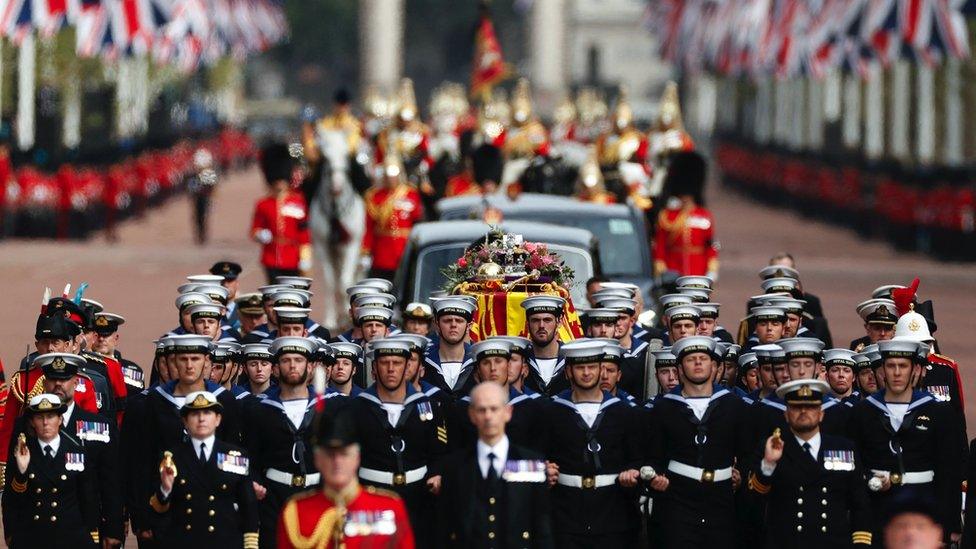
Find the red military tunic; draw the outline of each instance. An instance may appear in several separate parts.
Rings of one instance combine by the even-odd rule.
[[[481,195],[481,188],[474,179],[465,173],[461,173],[450,178],[447,183],[445,188],[444,197],[447,198],[459,196],[474,195]]]
[[[711,213],[705,208],[692,205],[688,207],[669,208],[662,211],[659,215],[654,241],[653,254],[656,274],[660,274],[667,270],[676,271],[682,276],[693,275],[705,275],[718,270],[718,252],[714,240],[714,222]]]
[[[252,237],[265,228],[271,232],[273,239],[262,247],[261,264],[269,268],[295,270],[299,268],[299,263],[304,254],[310,254],[310,235],[307,224],[308,211],[304,198],[299,192],[289,191],[281,197],[270,196],[262,199],[255,206],[251,229]]]
[[[372,256],[372,268],[379,270],[392,271],[396,270],[407,243],[412,226],[423,218],[423,208],[419,193],[411,186],[401,183],[394,188],[382,187],[374,187],[366,192],[365,201],[367,218],[363,244],[363,251]]]
[[[395,493],[370,487],[364,488],[355,483],[340,494],[327,494],[328,490],[315,490],[296,495],[287,502],[281,513],[277,530],[277,549],[337,549],[341,547],[352,549],[364,547],[398,549],[411,549],[415,547],[414,536],[403,503]],[[338,498],[346,501],[345,513],[336,504]]]

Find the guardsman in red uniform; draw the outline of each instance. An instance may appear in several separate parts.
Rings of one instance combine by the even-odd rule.
[[[251,237],[263,245],[261,259],[270,283],[274,283],[275,277],[286,275],[296,276],[310,271],[312,266],[312,252],[308,222],[307,206],[302,195],[293,188],[297,166],[286,144],[276,143],[263,148],[261,156],[261,167],[271,193],[256,204],[251,227]]]
[[[714,236],[714,222],[711,212],[702,205],[702,189],[706,175],[706,165],[702,156],[695,152],[682,152],[673,156],[666,181],[666,191],[669,197],[666,207],[659,215],[656,227],[653,250],[655,274],[660,277],[665,271],[676,271],[680,276],[697,275],[707,275],[716,281],[718,273],[718,251]]]
[[[353,431],[352,422],[340,412],[333,419],[320,415],[316,436],[314,456],[315,464],[321,475],[322,483],[320,488],[294,496],[285,505],[280,516],[277,531],[277,548],[282,549],[337,549],[341,547],[352,549],[363,547],[398,549],[411,549],[415,547],[414,537],[403,502],[395,493],[377,488],[359,486],[357,472],[360,462],[360,448]]]
[[[390,150],[384,156],[382,180],[380,184],[371,188],[364,197],[367,217],[363,245],[363,253],[372,257],[370,276],[392,280],[407,243],[412,226],[423,218],[423,208],[419,192],[405,182],[404,170],[399,157],[394,151]]]

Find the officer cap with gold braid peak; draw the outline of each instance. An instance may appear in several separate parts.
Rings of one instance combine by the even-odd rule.
[[[238,296],[234,301],[237,307],[238,312],[247,315],[259,315],[264,314],[264,310],[262,306],[262,295],[256,291]]]
[[[874,324],[881,324],[894,326],[898,320],[896,305],[893,300],[881,298],[873,298],[860,303],[856,308],[857,314],[862,318],[864,322]]]
[[[99,312],[94,314],[94,318],[92,324],[95,332],[100,335],[110,335],[114,333],[118,330],[119,326],[125,323],[125,319],[121,315],[105,312]]]
[[[214,345],[209,338],[205,336],[190,334],[182,334],[180,335],[175,335],[164,338],[168,341],[168,347],[171,347],[170,353],[175,354],[209,354]]]
[[[568,365],[592,363],[599,363],[603,361],[604,351],[606,344],[605,342],[588,338],[584,338],[569,342],[561,346],[559,350],[559,354],[564,357]]]
[[[24,413],[31,415],[45,413],[50,413],[60,415],[67,409],[67,406],[57,395],[46,393],[34,396],[30,399]]]
[[[433,311],[429,304],[418,302],[412,302],[407,304],[403,311],[403,316],[404,320],[416,320],[429,321],[433,319]]]
[[[275,276],[275,283],[277,284],[286,285],[296,289],[305,290],[310,290],[313,280],[312,278],[299,276],[285,275]]]
[[[467,321],[471,321],[476,307],[470,300],[464,299],[459,296],[449,296],[451,297],[439,298],[433,302],[433,308],[435,317],[439,318],[446,315],[459,316],[463,318]]]
[[[493,339],[486,339],[476,343],[471,346],[471,356],[478,362],[485,359],[495,357],[501,357],[507,360],[511,355],[511,343],[505,340]]]
[[[206,391],[196,391],[187,395],[184,404],[180,409],[181,416],[185,416],[194,411],[213,410],[218,413],[223,412],[223,406],[212,392]]]
[[[224,261],[220,261],[216,263],[210,268],[209,272],[214,275],[219,275],[225,280],[235,280],[239,277],[243,270],[240,264],[226,260]]]
[[[192,320],[203,318],[221,319],[224,315],[224,308],[220,304],[212,303],[207,304],[203,303],[190,306],[188,310]]]
[[[811,358],[818,362],[821,360],[822,354],[825,344],[821,341],[814,338],[795,337],[777,340],[776,344],[782,348],[788,360],[796,358]]]
[[[289,306],[275,306],[273,309],[279,325],[284,324],[299,324],[304,325],[308,318],[312,310],[308,308]]]
[[[32,362],[32,366],[41,368],[45,377],[51,379],[60,379],[58,380],[70,379],[76,375],[79,370],[85,368],[87,364],[87,360],[82,356],[70,353],[59,353],[49,353],[36,356]]]
[[[671,351],[680,362],[684,357],[694,353],[703,353],[711,356],[715,356],[716,346],[716,342],[713,338],[705,336],[689,336],[681,339],[673,343],[671,347]]]
[[[819,406],[822,404],[824,395],[829,393],[830,389],[828,384],[824,381],[817,379],[800,379],[787,382],[777,388],[775,392],[777,397],[783,400],[787,406],[794,405],[814,405]]]
[[[304,337],[289,336],[276,338],[268,348],[276,361],[284,354],[299,354],[311,359],[317,350],[318,344],[311,339]]]
[[[393,313],[391,309],[380,307],[365,307],[356,309],[354,316],[354,323],[358,326],[362,326],[365,322],[375,321],[380,322],[388,326],[392,323]]]

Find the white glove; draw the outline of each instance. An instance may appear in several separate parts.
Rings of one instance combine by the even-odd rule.
[[[273,236],[272,232],[268,229],[260,229],[255,233],[255,237],[257,241],[263,244],[268,244],[273,241]]]
[[[306,273],[310,271],[312,267],[312,259],[303,259],[299,261],[298,266],[299,270]]]
[[[719,276],[718,272],[716,271],[708,271],[707,276],[714,282],[718,282]]]
[[[371,255],[365,255],[365,254],[360,257],[359,261],[359,265],[362,272],[367,272],[371,269],[372,263],[372,259]]]

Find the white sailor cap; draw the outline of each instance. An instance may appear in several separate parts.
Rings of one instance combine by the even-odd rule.
[[[381,307],[364,307],[355,310],[354,319],[357,326],[360,326],[366,322],[373,321],[380,322],[388,326],[391,324],[393,316],[393,310]]]
[[[786,362],[786,356],[783,348],[776,344],[765,344],[752,347],[751,349],[755,354],[759,363],[762,364],[777,364]]]
[[[194,291],[203,284],[199,283],[185,283],[177,286],[177,293],[182,294]]]
[[[882,340],[877,342],[878,347],[878,351],[883,359],[892,358],[910,358],[917,362],[919,358],[919,344],[917,341],[905,338],[896,338],[889,340]]]
[[[722,359],[727,362],[737,362],[740,353],[742,349],[740,345],[736,344],[728,343],[722,356]]]
[[[207,295],[202,293],[192,292],[179,295],[175,301],[176,307],[182,311],[186,307],[198,304],[211,303],[215,302]]]
[[[539,295],[530,297],[522,301],[521,306],[525,311],[526,317],[536,314],[544,313],[553,314],[558,318],[562,316],[564,307],[566,302],[562,297],[547,295]]]
[[[783,307],[763,306],[751,308],[750,311],[750,316],[757,321],[765,321],[774,320],[785,321],[786,317],[786,311]]]
[[[346,288],[346,294],[350,301],[351,304],[356,297],[365,294],[387,293],[382,290],[374,286],[360,285],[354,285]]]
[[[799,379],[790,381],[778,386],[775,392],[776,396],[783,400],[788,405],[808,405],[821,403],[824,395],[828,394],[830,389],[828,384],[824,381],[817,379]]]
[[[279,360],[282,355],[291,353],[300,354],[308,358],[312,357],[316,353],[318,348],[318,343],[307,337],[288,336],[276,338],[270,345],[269,349],[275,360]]]
[[[632,296],[636,296],[640,292],[640,288],[635,284],[624,282],[610,281],[605,282],[600,282],[600,289],[622,289],[627,290],[631,292]]]
[[[658,369],[666,367],[673,367],[677,365],[677,357],[672,352],[671,347],[664,347],[658,350],[654,350],[648,351],[655,357],[655,369]]]
[[[786,313],[801,316],[803,315],[805,306],[807,302],[803,300],[796,299],[785,295],[778,295],[775,297],[768,299],[767,304],[770,306],[783,308]]]
[[[867,323],[893,325],[897,324],[898,316],[896,306],[893,300],[882,298],[873,298],[858,304],[856,310],[859,316]]]
[[[904,289],[907,287],[903,285],[893,284],[884,285],[874,289],[872,292],[872,298],[892,299],[892,290],[897,289]]]
[[[506,341],[510,343],[512,353],[521,355],[522,357],[526,357],[531,353],[532,345],[531,341],[527,338],[516,336],[492,336],[487,339],[497,339]]]
[[[599,340],[604,342],[603,357],[603,362],[612,362],[618,364],[620,363],[626,350],[620,344],[616,339],[600,338]]]
[[[228,288],[218,285],[200,285],[193,291],[205,294],[213,300],[225,305],[229,297],[229,292]]]
[[[710,356],[715,356],[716,346],[716,342],[713,338],[705,336],[690,336],[681,339],[673,343],[671,347],[671,352],[676,356],[679,361],[689,354],[698,353],[704,353]]]
[[[487,358],[494,357],[501,357],[508,359],[511,355],[511,349],[512,345],[509,341],[489,338],[473,344],[470,351],[475,361],[480,361]]]
[[[222,362],[237,361],[243,348],[239,343],[233,342],[218,342],[212,347],[210,355],[213,362]]]
[[[720,303],[708,302],[706,303],[698,303],[694,305],[699,309],[700,318],[704,318],[717,319],[720,313]]]
[[[219,285],[225,280],[223,276],[216,275],[207,273],[209,274],[204,274],[190,275],[186,277],[189,282],[204,285]]]
[[[636,300],[628,298],[608,298],[606,299],[602,299],[596,303],[600,308],[613,309],[627,314],[632,315],[636,312],[637,304]]]
[[[757,367],[759,363],[757,355],[755,352],[748,352],[740,354],[737,361],[740,370],[746,370]]]
[[[279,325],[284,324],[304,324],[309,317],[311,310],[310,308],[287,306],[275,306],[273,309]]]
[[[393,289],[393,283],[388,280],[380,278],[366,278],[358,281],[355,285],[364,286],[368,286],[376,288],[380,290],[384,293],[390,293]]]
[[[308,307],[311,297],[311,293],[303,290],[289,288],[277,290],[270,297],[270,301],[277,307],[283,306],[300,307]]]
[[[280,284],[272,284],[268,285],[260,286],[257,288],[257,292],[262,294],[263,299],[268,299],[270,296],[278,291],[285,290],[291,290],[296,289],[288,285]]]
[[[786,338],[778,340],[776,344],[782,348],[788,360],[794,358],[812,358],[818,361],[820,360],[825,344],[818,339],[805,337],[794,337],[792,338]]]
[[[633,292],[631,290],[624,288],[601,288],[601,289],[594,292],[591,295],[590,301],[594,303],[607,299],[619,298],[628,299],[632,299],[635,297]]]
[[[660,297],[658,301],[663,311],[666,311],[672,307],[679,305],[686,305],[691,304],[694,302],[693,298],[689,295],[681,293],[677,293],[673,294],[666,294]]]
[[[709,290],[713,289],[714,283],[713,279],[707,276],[680,276],[675,281],[676,288],[701,289],[705,289]]]
[[[390,294],[382,293],[368,293],[359,295],[354,299],[352,305],[357,308],[362,307],[378,306],[392,309],[396,302],[396,297]]]
[[[855,364],[855,371],[860,371],[863,369],[871,367],[871,357],[861,351],[860,353],[855,353],[852,358]]]
[[[713,290],[709,288],[703,288],[681,287],[676,289],[678,293],[690,296],[694,303],[700,303],[709,302],[711,294]]]
[[[595,324],[616,323],[619,317],[619,313],[617,309],[605,308],[595,308],[584,311],[584,316],[590,324]]]
[[[764,280],[774,278],[791,278],[797,280],[799,280],[800,275],[797,269],[780,265],[771,265],[761,269],[759,272],[759,277]]]
[[[876,368],[882,364],[882,357],[877,343],[867,345],[863,348],[861,352],[868,357],[871,362],[871,367]]]
[[[363,348],[356,344],[349,342],[340,342],[332,342],[331,346],[336,359],[341,358],[352,360],[358,363],[362,363],[363,359]]]
[[[276,284],[286,285],[298,289],[307,290],[312,286],[313,279],[308,277],[285,275],[280,276],[276,276],[275,279]]]
[[[192,334],[182,334],[167,337],[167,351],[176,354],[209,354],[214,345],[208,337]]]
[[[398,339],[408,341],[411,346],[411,350],[420,354],[423,355],[427,347],[431,342],[430,338],[418,334],[406,333],[400,333],[389,338],[391,339]]]
[[[603,361],[604,349],[606,345],[604,342],[587,338],[583,338],[566,343],[560,347],[559,354],[566,359],[567,364],[599,363]]]
[[[371,341],[369,345],[369,351],[375,359],[384,356],[397,356],[405,358],[409,358],[412,351],[412,343],[404,339],[388,338],[384,338]]]
[[[823,352],[823,363],[828,369],[832,366],[838,365],[851,367],[853,369],[855,368],[856,364],[855,356],[858,354],[853,351],[848,349],[838,348],[831,348],[833,349],[828,349]]]
[[[433,301],[433,310],[436,317],[448,315],[457,316],[461,317],[468,321],[472,319],[476,306],[472,301],[461,296],[449,296],[451,297],[439,298]]]
[[[224,317],[224,309],[222,305],[215,303],[199,303],[189,307],[188,312],[193,320],[200,318],[210,318],[219,319]]]
[[[701,316],[701,311],[698,306],[692,305],[679,305],[669,309],[668,314],[669,324],[683,320],[691,320],[697,324],[700,320]]]
[[[244,360],[266,360],[271,361],[272,355],[268,344],[262,343],[252,343],[244,345],[242,352]]]
[[[766,293],[793,293],[797,288],[798,282],[795,278],[781,277],[774,277],[762,281],[761,286],[762,290]]]

